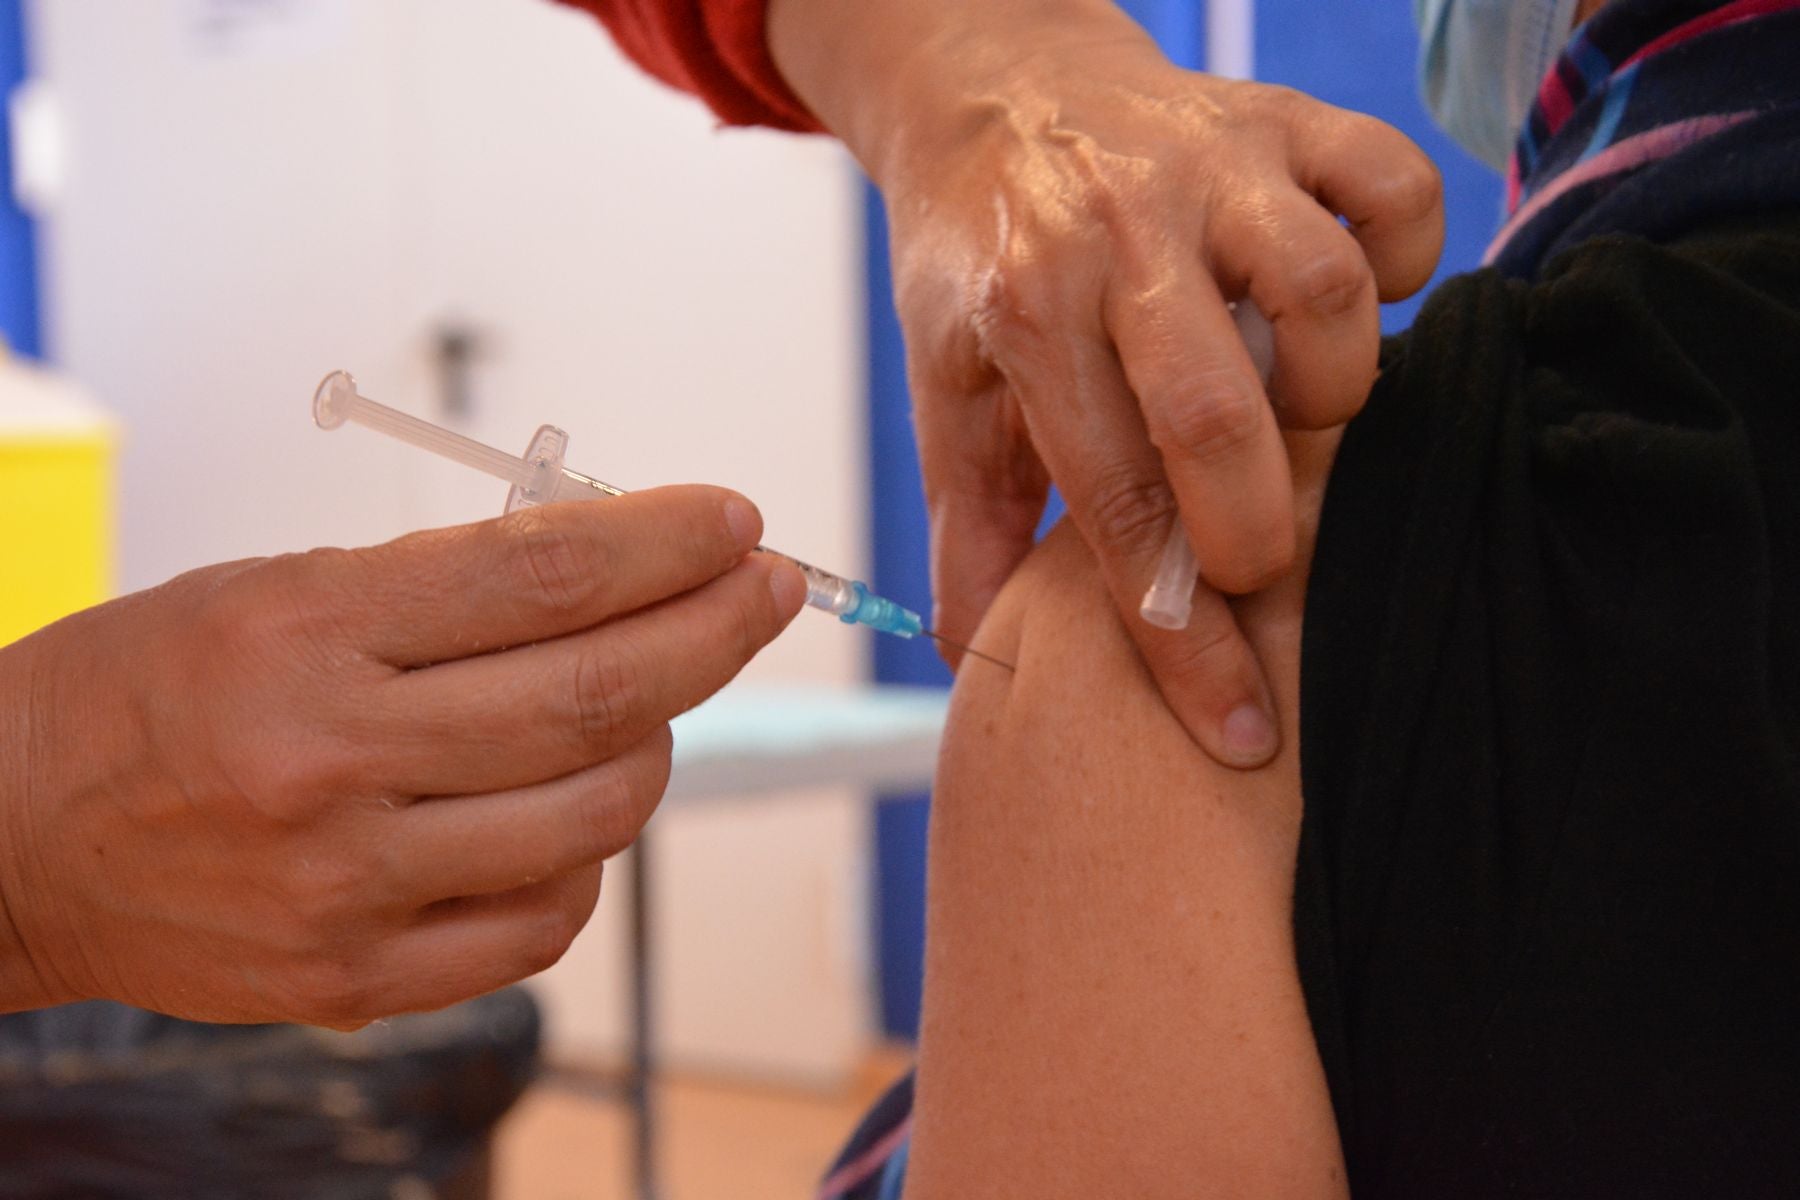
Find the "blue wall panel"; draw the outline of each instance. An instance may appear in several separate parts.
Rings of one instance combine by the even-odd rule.
[[[1151,34],[1174,63],[1190,69],[1198,69],[1203,65],[1205,49],[1205,8],[1201,0],[1120,0],[1120,6]]]
[[[868,315],[872,585],[880,593],[923,613],[930,613],[928,528],[911,421],[901,329],[893,308],[886,225],[879,193],[867,189]],[[922,976],[927,798],[916,795],[885,797],[876,805],[875,913],[882,1026],[891,1036],[916,1037]],[[951,675],[927,639],[874,638],[874,678],[883,683],[947,685]]]
[[[10,172],[12,157],[9,130],[0,121],[0,332],[15,351],[35,356],[40,352],[35,253],[31,221],[14,203]],[[24,76],[22,19],[19,0],[0,0],[0,100],[4,98]]]

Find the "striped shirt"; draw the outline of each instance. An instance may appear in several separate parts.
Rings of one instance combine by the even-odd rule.
[[[1765,161],[1757,165],[1778,170],[1799,151],[1784,134],[1756,138],[1746,125],[1800,111],[1800,0],[1615,0],[1576,32],[1546,75],[1516,143],[1507,174],[1507,219],[1483,260],[1513,274],[1528,275],[1550,250],[1569,240],[1558,236],[1607,195],[1658,165],[1681,157],[1696,172],[1725,143]],[[1734,187],[1742,202],[1754,204],[1759,197],[1786,203],[1785,179],[1774,196],[1765,186]],[[1664,175],[1663,190],[1685,191],[1674,175]]]

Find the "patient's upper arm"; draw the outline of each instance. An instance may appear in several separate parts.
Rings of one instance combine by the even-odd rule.
[[[981,629],[978,646],[1018,664],[1016,675],[972,661],[959,679],[935,796],[931,839],[926,990],[908,1197],[1337,1196],[1344,1190],[1335,1125],[1293,961],[1290,907],[1300,807],[1296,707],[1302,578],[1246,603],[1241,614],[1276,691],[1285,749],[1272,767],[1246,774],[1213,764],[1176,723],[1125,635],[1085,548],[1070,529],[1058,529],[1020,570]],[[1302,512],[1314,513],[1330,446],[1300,446]]]

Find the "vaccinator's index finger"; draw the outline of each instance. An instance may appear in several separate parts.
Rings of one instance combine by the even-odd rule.
[[[363,651],[399,667],[423,666],[568,634],[693,589],[729,571],[755,545],[761,533],[761,517],[746,499],[723,488],[688,485],[648,490],[618,497],[529,508],[492,521],[413,534],[382,545],[320,559],[312,569],[342,573],[337,592],[360,633]]]

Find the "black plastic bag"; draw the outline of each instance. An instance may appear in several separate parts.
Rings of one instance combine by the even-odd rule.
[[[527,992],[515,987],[436,1013],[392,1019],[351,1034],[287,1025],[235,1026],[197,1024],[100,1001],[0,1017],[0,1200],[410,1200],[484,1195],[488,1135],[533,1077],[540,1032],[538,1008]]]

